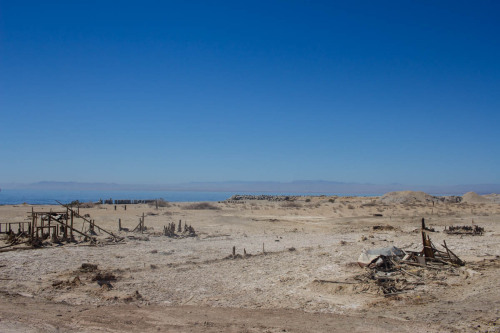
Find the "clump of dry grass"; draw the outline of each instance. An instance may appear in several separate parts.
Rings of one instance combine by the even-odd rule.
[[[157,204],[157,207],[169,207],[171,206],[169,202],[165,200],[160,198],[154,202],[151,202],[147,204],[151,207],[156,207]]]
[[[284,208],[300,208],[302,207],[299,203],[288,201],[290,202],[285,202],[281,204],[281,207]]]
[[[77,200],[72,202],[68,205],[72,206],[76,206],[82,208],[94,208],[94,207],[96,204],[90,201],[88,202],[80,202]]]
[[[305,206],[308,208],[319,208],[321,205],[321,203],[310,203]]]
[[[183,209],[190,210],[219,210],[220,208],[208,202],[198,202],[200,203],[195,203],[189,204],[183,207]]]

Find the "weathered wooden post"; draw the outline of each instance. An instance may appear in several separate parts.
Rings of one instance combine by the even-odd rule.
[[[263,254],[265,254],[264,242],[263,241],[262,250]]]
[[[67,209],[65,219],[64,231],[64,235],[63,236],[64,240],[67,240],[68,235],[67,231],[68,227],[69,211],[69,209],[70,208],[66,207]]]
[[[70,237],[70,241],[74,241],[73,227],[74,223],[73,225],[74,219],[74,212],[75,211],[71,210],[71,220]]]
[[[48,233],[50,237],[51,229],[52,231],[51,224],[52,214],[49,214],[48,219]],[[43,229],[42,232],[43,234]]]
[[[143,211],[142,220],[141,229],[141,233],[145,232],[144,231],[145,223],[144,224],[145,220],[145,216]]]
[[[118,222],[119,226],[119,231],[123,230],[122,229],[121,224],[121,220],[120,218]]]
[[[181,220],[179,220],[178,228],[177,232],[178,231],[179,233],[182,232],[182,224]]]
[[[233,246],[232,251],[232,257],[234,258],[236,253],[235,252],[235,246]]]

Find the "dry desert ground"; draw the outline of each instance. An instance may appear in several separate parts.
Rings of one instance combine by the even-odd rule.
[[[403,193],[386,200],[376,197],[303,196],[284,201],[246,199],[237,201],[215,202],[199,207],[190,203],[169,203],[166,207],[144,204],[126,205],[95,205],[91,208],[80,208],[80,214],[89,214],[97,225],[125,239],[119,242],[110,241],[105,234],[97,232],[97,244],[90,244],[77,235],[75,243],[50,244],[34,249],[22,245],[2,248],[0,255],[0,332],[13,332],[283,332],[500,332],[500,204],[497,196],[464,198],[462,202],[429,202],[423,195]],[[422,251],[421,218],[436,231],[427,233],[435,244],[447,243],[450,249],[466,262],[465,266],[446,270],[428,269],[419,273],[417,284],[399,295],[385,296],[377,285],[358,279],[367,271],[356,263],[362,250],[395,246],[407,251]],[[26,222],[31,211],[61,210],[60,206],[33,206],[25,204],[0,206],[0,222]],[[169,223],[179,223],[192,225],[196,232],[194,237],[173,238],[163,235],[163,228]],[[483,236],[449,235],[442,231],[450,225],[478,225],[485,229]],[[144,213],[145,232],[118,231],[119,218],[123,228],[134,229]],[[0,246],[8,246],[6,235],[1,236]]]

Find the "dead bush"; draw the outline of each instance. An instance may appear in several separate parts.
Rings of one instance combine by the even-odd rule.
[[[161,198],[153,202],[149,202],[148,205],[151,207],[156,207],[156,204],[159,207],[169,207],[171,206],[169,202]]]
[[[74,200],[76,201],[73,201],[68,205],[73,206],[74,206],[82,208],[93,208],[95,205],[96,204],[90,201],[88,202],[79,202],[78,200]]]
[[[285,202],[281,204],[281,207],[284,208],[298,208],[302,207],[299,203],[295,202]]]
[[[220,208],[208,202],[198,202],[200,203],[195,203],[189,204],[183,207],[183,209],[190,210],[219,210]]]

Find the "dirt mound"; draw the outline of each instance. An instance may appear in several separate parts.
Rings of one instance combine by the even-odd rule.
[[[500,203],[500,194],[496,194],[492,193],[493,194],[483,195],[483,198],[487,198],[489,200],[494,203]]]
[[[490,203],[491,201],[489,199],[477,194],[478,193],[472,192],[468,192],[462,196],[463,200],[463,202],[472,203]]]
[[[435,197],[424,192],[420,191],[399,191],[395,192],[391,192],[387,193],[380,198],[381,203],[399,203],[403,204],[414,203],[422,203],[436,201]]]

